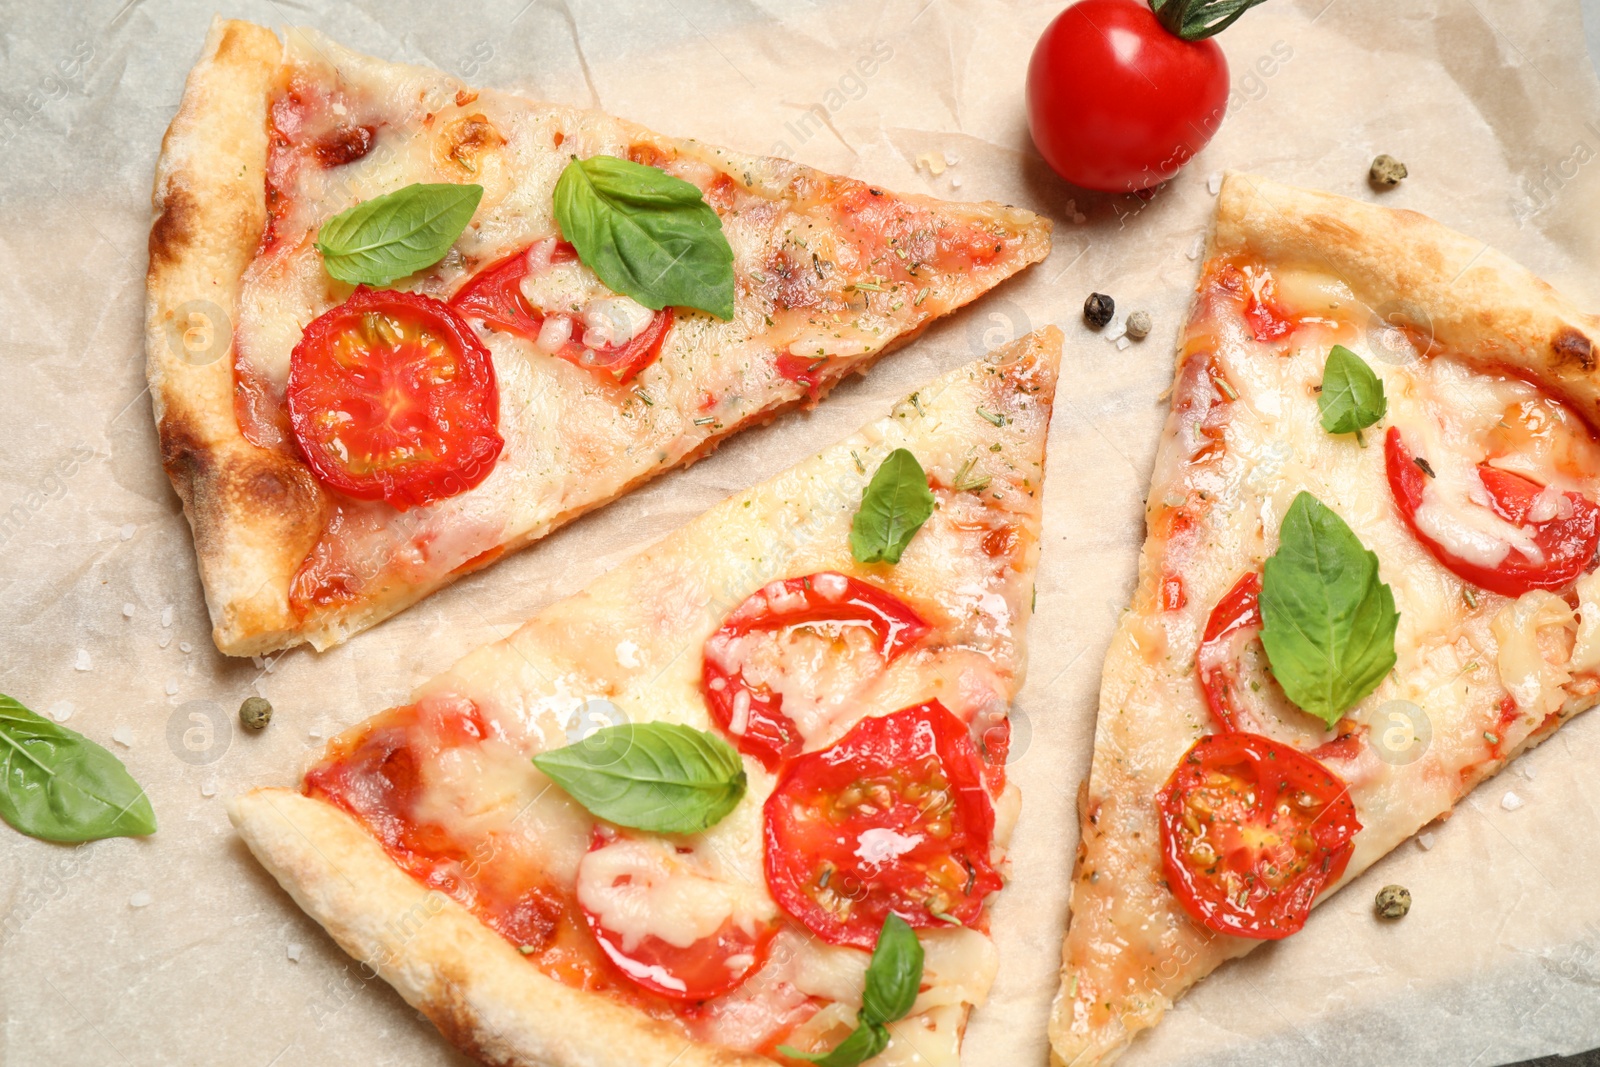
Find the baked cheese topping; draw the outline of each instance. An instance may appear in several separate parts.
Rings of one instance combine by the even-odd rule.
[[[568,745],[606,723],[666,721],[717,732],[701,687],[702,655],[725,657],[785,696],[784,708],[811,722],[803,752],[827,750],[865,720],[937,699],[991,765],[980,783],[994,814],[990,861],[1001,865],[1018,806],[1017,790],[1003,779],[1004,749],[995,749],[1024,665],[1020,641],[1031,606],[1045,440],[1055,362],[1030,339],[1000,363],[984,362],[956,371],[876,425],[721,506],[569,600],[553,605],[506,642],[481,649],[420,691],[413,705],[380,715],[333,742],[304,789],[351,812],[410,874],[450,895],[515,944],[545,974],[632,1005],[700,1040],[770,1054],[778,1043],[826,1049],[849,1033],[861,1001],[868,952],[818,938],[776,904],[764,867],[765,807],[777,780],[759,761],[746,757],[747,792],[734,811],[702,833],[679,839],[618,830],[599,822],[529,763],[529,756]],[[956,1066],[965,1013],[987,995],[998,961],[982,911],[965,927],[931,920],[917,933],[926,955],[921,991],[877,1064]],[[708,644],[740,602],[791,617],[804,607],[788,580],[809,574],[818,604],[843,604],[854,580],[894,598],[928,625],[913,645],[887,663],[867,633],[850,625],[777,628],[727,648]],[[849,528],[871,472],[897,447],[909,448],[925,465],[940,504],[894,567],[855,564],[849,550]],[[889,869],[925,842],[880,827],[857,832],[847,845],[865,869]],[[699,982],[714,970],[738,978],[727,992],[689,1003],[651,992],[672,987],[691,960]]]
[[[1361,825],[1344,877],[1322,890],[1323,897],[1434,818],[1506,760],[1600,698],[1600,587],[1592,573],[1565,588],[1506,597],[1463,579],[1451,567],[1536,568],[1550,563],[1541,525],[1573,516],[1572,493],[1591,502],[1600,496],[1600,443],[1576,412],[1537,384],[1447,350],[1422,333],[1394,326],[1339,279],[1311,267],[1273,269],[1236,256],[1207,263],[1188,328],[1147,507],[1149,529],[1138,594],[1108,653],[1063,977],[1051,1039],[1059,1056],[1106,1054],[1158,1018],[1196,976],[1256,943],[1204,931],[1150,871],[1162,869],[1156,795],[1192,744],[1217,729],[1196,674],[1235,662],[1254,730],[1310,754],[1348,786]],[[1255,629],[1196,660],[1212,608],[1274,552],[1284,514],[1303,490],[1334,510],[1372,553],[1399,609],[1395,668],[1333,728],[1290,703],[1269,673]],[[1388,414],[1359,437],[1323,431],[1318,403],[1325,362],[1335,343],[1358,354],[1382,382]],[[1398,432],[1421,473],[1421,503],[1407,524],[1386,468],[1385,434]],[[1486,480],[1500,470],[1540,486],[1519,516],[1491,496]]]
[[[345,299],[350,288],[329,278],[314,244],[320,224],[354,205],[414,183],[476,183],[485,190],[472,222],[441,263],[396,285],[447,301],[482,269],[524,249],[528,265],[519,293],[544,318],[535,338],[483,327],[480,333],[493,358],[504,448],[494,469],[475,488],[398,516],[391,508],[338,499],[323,538],[297,577],[290,604],[303,616],[321,617],[312,638],[319,647],[343,639],[343,614],[362,601],[412,599],[462,570],[484,565],[499,546],[518,547],[648,475],[684,462],[713,439],[816,392],[868,358],[1042,254],[1037,219],[1007,208],[940,208],[788,164],[660,138],[619,119],[466,87],[441,72],[380,62],[343,49],[311,30],[289,32],[282,83],[271,106],[272,145],[267,178],[269,229],[244,281],[235,333],[237,410],[244,435],[263,447],[291,449],[283,398],[292,353],[306,324]],[[702,189],[733,249],[737,291],[732,321],[678,308],[655,360],[624,385],[602,371],[555,355],[567,346],[617,346],[643,336],[658,314],[609,289],[583,264],[560,254],[551,193],[568,160],[601,153],[655,166]]]

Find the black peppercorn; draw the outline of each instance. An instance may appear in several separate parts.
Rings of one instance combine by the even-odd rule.
[[[1115,306],[1113,298],[1108,295],[1096,292],[1089,295],[1084,304],[1084,317],[1089,324],[1096,328],[1101,328],[1108,324],[1114,316]]]

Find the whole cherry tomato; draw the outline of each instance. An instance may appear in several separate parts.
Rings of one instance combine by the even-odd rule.
[[[1213,0],[1155,0],[1156,11],[1140,0],[1082,0],[1062,12],[1045,30],[1034,50],[1027,74],[1027,112],[1032,139],[1048,164],[1064,179],[1089,189],[1123,193],[1144,190],[1169,179],[1208,143],[1225,116],[1229,89],[1228,67],[1221,48],[1209,38],[1251,4],[1234,10]]]

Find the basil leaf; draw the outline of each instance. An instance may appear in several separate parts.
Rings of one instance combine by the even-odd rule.
[[[886,1027],[879,1025],[859,1025],[833,1049],[825,1053],[810,1053],[801,1051],[786,1045],[780,1045],[778,1051],[784,1056],[816,1064],[820,1067],[854,1067],[880,1054],[890,1041],[890,1034]]]
[[[919,992],[923,968],[924,952],[912,928],[900,917],[891,913],[886,916],[867,970],[860,1021],[867,1024],[884,1024],[903,1018],[910,1010]]]
[[[853,521],[850,536],[852,555],[860,563],[884,562],[898,563],[911,540],[932,513],[934,498],[928,487],[926,474],[914,455],[904,448],[894,450],[878,467],[865,491],[861,505]]]
[[[1391,588],[1379,579],[1377,556],[1366,549],[1340,517],[1308,492],[1298,494],[1281,524],[1279,549],[1265,562],[1260,602],[1263,624],[1260,636],[1274,675],[1292,702],[1333,726],[1345,711],[1375,689],[1396,662],[1395,639],[1398,617]]]
[[[700,309],[726,321],[734,316],[733,252],[722,230],[721,221],[696,186],[651,167],[604,155],[570,162],[559,177],[554,192],[554,216],[565,239],[573,245],[582,261],[610,288],[655,311],[671,305]]]
[[[347,283],[381,286],[434,265],[442,259],[470,221],[482,197],[483,187],[473,184],[412,184],[392,193],[373,198],[343,212],[322,224],[316,243],[329,275]]]
[[[1318,396],[1322,427],[1329,433],[1338,434],[1355,433],[1375,423],[1387,413],[1387,402],[1382,382],[1365,361],[1357,354],[1341,345],[1333,345],[1326,360],[1321,391]]]
[[[113,754],[81,735],[27,709],[10,696],[0,696],[0,817],[22,833],[55,842],[75,842],[155,833],[156,820],[148,797]]]
[[[658,833],[694,833],[712,826],[731,812],[745,793],[747,779],[740,756],[729,744],[712,734],[678,724],[645,723],[604,727],[574,744],[533,757],[532,762],[590,812],[617,825]]]
[[[853,1067],[879,1054],[889,1042],[890,1035],[886,1024],[902,1018],[911,1010],[919,991],[923,972],[924,952],[912,928],[900,917],[891,913],[886,916],[866,971],[862,1007],[858,1015],[856,1028],[838,1046],[826,1053],[809,1053],[782,1046],[778,1049],[783,1055],[828,1067]]]

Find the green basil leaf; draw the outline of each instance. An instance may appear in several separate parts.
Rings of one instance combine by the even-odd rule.
[[[442,259],[470,221],[485,190],[476,184],[413,184],[391,193],[373,198],[343,212],[322,223],[316,243],[329,275],[346,283],[382,286],[434,265]]]
[[[113,754],[81,735],[27,709],[10,696],[0,695],[0,815],[19,832],[56,842],[77,842],[123,836],[140,836],[156,832],[156,819],[148,797]]]
[[[605,155],[570,162],[559,177],[554,192],[554,215],[564,238],[574,246],[580,259],[610,288],[655,311],[669,305],[701,309],[723,320],[732,319],[734,308],[733,254],[718,217],[696,186],[651,167]]]
[[[901,918],[891,913],[886,916],[866,971],[862,1007],[858,1015],[856,1028],[835,1048],[825,1053],[809,1053],[782,1046],[778,1049],[783,1055],[828,1067],[855,1067],[883,1051],[891,1038],[886,1024],[902,1018],[911,1010],[920,989],[923,971],[924,952],[912,928]]]
[[[911,926],[898,916],[891,913],[886,916],[867,970],[860,1019],[862,1023],[881,1025],[903,1018],[910,1010],[919,992],[923,968],[924,952]]]
[[[914,455],[904,448],[894,450],[878,467],[865,491],[861,505],[853,521],[850,536],[852,554],[859,563],[881,562],[898,563],[912,538],[932,514],[934,498],[928,487],[926,474]]]
[[[1387,413],[1387,402],[1382,382],[1365,361],[1357,354],[1341,345],[1333,345],[1326,360],[1321,391],[1318,396],[1322,427],[1329,433],[1338,434],[1355,433],[1375,423]]]
[[[881,1053],[890,1041],[890,1032],[881,1025],[859,1025],[833,1049],[825,1053],[811,1053],[798,1050],[786,1045],[779,1045],[778,1052],[787,1057],[805,1061],[824,1067],[855,1067]]]
[[[1308,492],[1298,494],[1281,524],[1279,549],[1265,562],[1260,602],[1263,624],[1260,636],[1273,673],[1292,702],[1333,726],[1344,712],[1374,690],[1396,662],[1395,637],[1399,617],[1390,587],[1379,579],[1377,557],[1363,545],[1342,519]]]
[[[733,810],[745,793],[747,780],[740,755],[718,736],[682,725],[659,723],[606,726],[574,744],[533,757],[532,762],[591,813],[617,825],[658,833],[695,833],[716,824]]]

